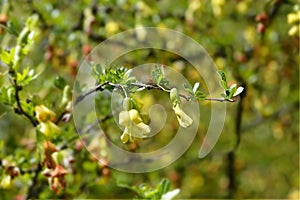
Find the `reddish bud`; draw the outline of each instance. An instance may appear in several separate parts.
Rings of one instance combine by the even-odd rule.
[[[50,62],[51,61],[53,57],[53,53],[49,51],[45,51],[47,52],[44,54],[44,57],[45,61]]]
[[[6,14],[2,13],[0,15],[0,24],[2,24],[6,25],[8,18]]]
[[[92,49],[90,45],[85,45],[82,47],[82,51],[85,56],[86,56],[90,53]]]
[[[18,167],[13,166],[9,166],[4,169],[9,173],[9,174],[11,178],[12,179],[20,174],[20,171]]]
[[[263,11],[262,13],[258,14],[255,19],[257,22],[266,22],[268,18],[268,17]]]
[[[72,68],[76,68],[78,65],[78,61],[75,59],[71,59],[68,61],[68,65]]]
[[[102,173],[104,177],[109,178],[110,176],[110,169],[106,167],[102,169]]]
[[[17,167],[15,167],[11,170],[10,175],[12,178],[17,177],[20,173],[20,169]]]
[[[266,29],[266,26],[262,23],[261,22],[257,24],[257,32],[260,33],[264,33]]]
[[[82,142],[80,141],[76,141],[75,146],[75,150],[77,151],[81,151],[82,150],[84,146]]]

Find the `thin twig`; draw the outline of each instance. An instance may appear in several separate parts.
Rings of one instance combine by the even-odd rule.
[[[226,102],[226,101],[229,102],[234,102],[236,101],[232,99],[220,98],[206,98],[203,100],[213,101]]]
[[[126,91],[123,85],[119,84],[117,84],[106,81],[106,82],[103,83],[98,85],[94,88],[83,94],[77,97],[75,105],[79,103],[81,101],[86,97],[91,94],[97,91],[103,91],[105,86],[107,85],[111,86],[115,88],[118,88],[123,91],[126,96]],[[144,88],[148,90],[157,89],[155,90],[160,90],[165,92],[170,93],[170,89],[162,87],[162,86],[155,84],[148,83],[148,84],[140,82],[134,82],[136,83],[131,83],[128,85],[133,86],[140,88]],[[210,101],[227,102],[234,102],[236,101],[232,99],[222,98],[205,98],[204,100]],[[180,97],[186,99],[184,100],[190,101],[191,99],[191,97],[183,94],[179,94]]]
[[[81,95],[77,97],[75,104],[75,105],[79,103],[81,101],[86,97],[91,94],[99,90],[99,91],[103,91],[104,90],[104,86],[109,84],[109,82],[107,81],[103,83],[98,85],[94,88],[88,91],[88,92]]]

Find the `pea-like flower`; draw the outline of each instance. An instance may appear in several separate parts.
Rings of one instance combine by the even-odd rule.
[[[176,88],[172,88],[170,92],[170,97],[173,107],[173,109],[176,115],[178,121],[181,127],[185,128],[189,127],[192,123],[193,121],[182,109],[180,105],[181,103],[178,93],[177,89]]]
[[[37,120],[40,122],[45,122],[51,120],[49,121],[54,121],[56,117],[56,114],[48,108],[47,107],[43,105],[38,105],[40,106],[35,106],[35,111]]]
[[[43,133],[47,136],[50,137],[54,134],[56,134],[60,133],[60,128],[54,123],[53,123],[56,119],[56,114],[51,110],[45,106],[43,105],[38,105],[40,106],[35,106],[35,109],[36,117],[39,123],[40,123],[38,127],[39,131]]]
[[[121,111],[119,114],[119,124],[125,127],[124,131],[120,138],[123,143],[127,143],[129,141],[133,141],[134,138],[142,138],[146,136],[151,131],[149,126],[143,122],[139,112],[135,109],[127,110],[131,106],[128,106],[128,98],[125,98],[124,101],[123,106],[125,110]]]

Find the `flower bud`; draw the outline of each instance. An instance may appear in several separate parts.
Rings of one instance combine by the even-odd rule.
[[[192,124],[193,120],[185,113],[184,112],[178,103],[174,108],[173,106],[173,110],[174,110],[178,121],[181,127],[182,126],[184,128],[186,128],[190,126]]]
[[[71,96],[71,89],[69,85],[66,85],[63,90],[63,95],[61,103],[61,107],[65,109],[65,108],[67,105]]]
[[[117,23],[113,21],[112,21],[110,22],[109,22],[105,24],[105,31],[108,36],[110,36],[116,33],[117,31],[118,33],[119,27],[118,23]]]
[[[125,97],[123,101],[123,109],[126,111],[130,110],[130,98],[129,97]]]

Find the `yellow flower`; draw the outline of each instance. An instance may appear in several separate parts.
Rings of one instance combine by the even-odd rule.
[[[43,105],[38,105],[40,106],[35,106],[36,117],[39,122],[45,122],[50,120],[51,121],[55,121],[56,115],[55,113],[45,106]]]
[[[289,24],[292,24],[299,21],[300,19],[300,11],[296,12],[298,13],[289,13],[287,16],[287,20]]]
[[[125,143],[129,141],[132,141],[135,137],[140,138],[142,138],[151,131],[149,126],[144,123],[143,122],[141,117],[139,113],[136,109],[132,109],[128,111],[121,111],[119,115],[119,124],[126,127],[125,128],[124,131],[120,138],[123,143]]]

